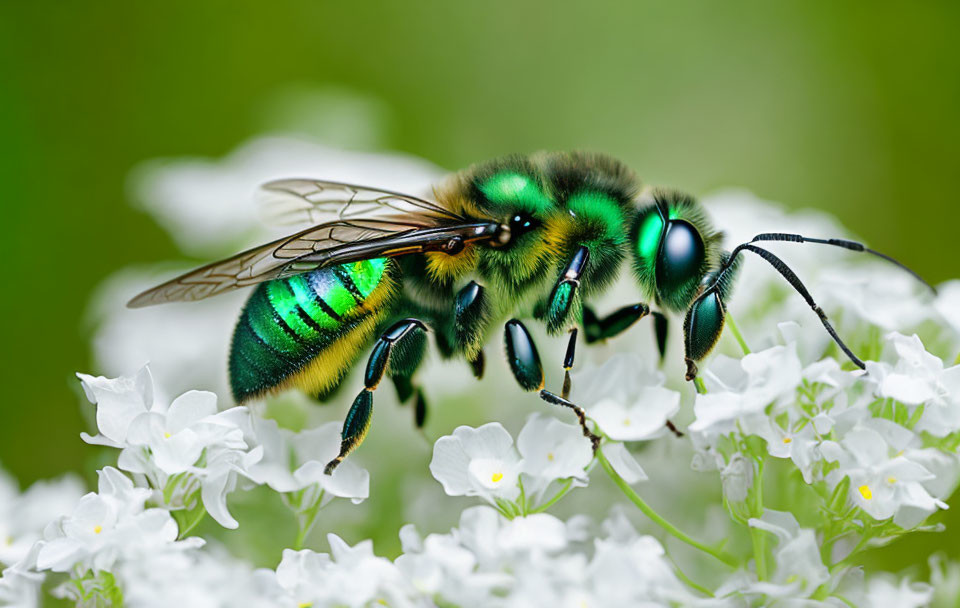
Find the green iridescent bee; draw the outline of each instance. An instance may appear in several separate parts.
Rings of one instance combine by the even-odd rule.
[[[238,403],[294,386],[320,398],[332,394],[361,353],[372,345],[361,390],[345,419],[340,455],[326,467],[329,474],[363,439],[370,425],[373,393],[386,374],[392,379],[401,401],[415,400],[418,426],[426,414],[423,396],[413,377],[426,349],[426,328],[431,328],[441,356],[465,358],[478,378],[484,369],[483,346],[505,319],[504,339],[509,366],[523,390],[540,390],[545,401],[573,408],[595,446],[599,439],[587,428],[582,410],[568,400],[578,325],[588,343],[612,338],[649,313],[654,320],[660,356],[666,351],[667,313],[686,313],[683,323],[688,381],[719,339],[741,252],[752,252],[767,261],[804,297],[843,352],[859,367],[865,367],[838,336],[797,276],[775,255],[754,243],[765,241],[827,244],[892,259],[851,241],[779,233],[762,234],[728,252],[721,248],[722,234],[714,229],[704,209],[691,197],[671,191],[641,191],[640,182],[623,164],[602,155],[548,153],[495,160],[457,173],[435,191],[434,202],[398,193],[311,179],[279,180],[263,186],[279,219],[313,225],[300,232],[193,271],[140,294],[129,303],[132,308],[170,301],[194,301],[248,285],[256,285],[235,328],[229,362],[231,387]],[[572,329],[566,352],[564,384],[560,396],[545,390],[540,357],[527,329],[516,317],[537,318],[553,336]],[[653,313],[646,303],[632,304],[599,319],[583,302],[600,295],[611,285],[628,258],[643,297],[662,310]]]

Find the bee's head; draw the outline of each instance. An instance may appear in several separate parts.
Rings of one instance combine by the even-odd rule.
[[[685,311],[697,295],[701,282],[707,274],[718,267],[721,253],[720,244],[722,233],[714,231],[701,206],[689,196],[672,191],[653,191],[647,204],[636,213],[630,233],[635,274],[645,293],[653,296],[660,305],[669,310]]]

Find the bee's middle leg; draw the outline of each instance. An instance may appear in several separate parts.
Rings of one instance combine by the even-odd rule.
[[[575,360],[576,341],[578,336],[578,329],[572,328],[570,333],[563,363],[564,371],[564,378],[560,396],[544,389],[540,391],[540,397],[548,403],[565,407],[572,409],[577,416],[584,435],[590,440],[594,453],[599,448],[601,437],[592,432],[587,424],[585,411],[579,406],[570,401],[571,381],[570,372]]]
[[[421,321],[412,317],[397,322],[383,333],[375,344],[368,360],[364,377],[364,389],[359,393],[345,418],[341,435],[341,447],[338,456],[326,465],[324,472],[329,475],[364,439],[369,429],[372,415],[373,395],[388,368],[388,363],[394,372],[403,375],[404,368],[411,366],[415,369],[423,352],[426,325]]]
[[[525,326],[517,318],[506,323],[505,330],[505,342],[509,365],[514,376],[522,388],[529,391],[539,390],[540,398],[549,403],[571,408],[576,414],[584,434],[591,442],[594,452],[598,448],[601,438],[590,430],[587,424],[586,415],[583,409],[568,400],[570,385],[569,371],[574,362],[577,329],[571,331],[564,362],[565,377],[561,397],[543,388],[544,384],[543,370],[535,344]]]
[[[598,317],[591,308],[583,306],[583,323],[586,342],[589,344],[615,337],[630,327],[637,321],[648,315],[653,318],[657,346],[661,361],[665,356],[667,341],[668,321],[665,315],[657,311],[651,311],[648,305],[644,303],[640,303],[623,307],[603,317]]]

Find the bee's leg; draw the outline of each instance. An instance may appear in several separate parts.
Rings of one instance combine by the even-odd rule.
[[[475,356],[467,361],[470,365],[472,373],[478,380],[482,379],[485,369],[485,358],[483,350],[479,350]]]
[[[668,318],[662,313],[658,311],[652,311],[651,315],[653,317],[656,340],[661,363],[663,362],[666,353],[668,330]]]
[[[639,303],[621,308],[599,319],[591,308],[583,306],[583,323],[586,342],[589,344],[615,337],[630,327],[637,321],[649,314],[653,319],[657,346],[661,362],[665,355],[667,342],[668,320],[666,316],[657,311],[651,311],[647,304]]]
[[[329,475],[363,440],[369,429],[372,414],[373,394],[383,377],[394,354],[400,372],[405,371],[401,368],[410,363],[411,352],[419,350],[422,357],[425,326],[420,320],[409,318],[398,322],[385,331],[375,344],[368,360],[364,378],[364,389],[358,394],[345,419],[341,435],[341,446],[339,455],[326,465],[324,472]],[[420,342],[420,348],[415,346]]]
[[[564,379],[560,396],[546,390],[540,390],[540,398],[549,403],[571,408],[577,416],[584,435],[591,441],[592,447],[595,453],[600,444],[601,438],[590,430],[587,424],[585,411],[580,407],[569,401],[571,386],[570,370],[574,364],[576,343],[578,331],[577,328],[571,329],[563,364],[564,368]]]
[[[426,418],[426,402],[421,388],[414,383],[413,376],[422,361],[426,348],[426,337],[424,331],[416,331],[405,335],[402,339],[395,342],[389,356],[389,367],[388,371],[396,390],[399,402],[404,405],[414,397],[414,420],[417,428],[422,428]]]
[[[414,410],[414,420],[416,428],[420,429],[424,426],[428,411],[425,397],[422,388],[414,383],[410,375],[391,375],[400,405],[404,405],[413,398]],[[392,355],[396,359],[396,353]]]
[[[478,379],[482,377],[485,365],[482,349],[485,334],[491,319],[491,306],[489,298],[484,287],[472,280],[458,292],[455,299],[455,305],[453,319],[453,343],[458,351],[463,353],[471,367],[474,375]]]
[[[545,314],[545,321],[548,333],[552,335],[560,333],[567,324],[572,311],[576,310],[580,303],[580,298],[578,291],[580,284],[580,278],[589,259],[589,251],[586,246],[581,246],[575,253],[554,286],[548,299]]]
[[[518,319],[512,319],[505,324],[504,338],[507,357],[510,368],[515,378],[522,389],[526,391],[533,391],[543,389],[544,379],[542,366],[537,349],[526,327]]]

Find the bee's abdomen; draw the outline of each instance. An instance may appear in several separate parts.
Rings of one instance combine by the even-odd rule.
[[[388,275],[391,263],[382,257],[318,270],[284,279],[262,283],[256,287],[244,308],[234,333],[229,364],[231,388],[238,402],[293,384],[314,392],[323,392],[335,386],[351,364],[383,314],[383,304],[393,290]]]

